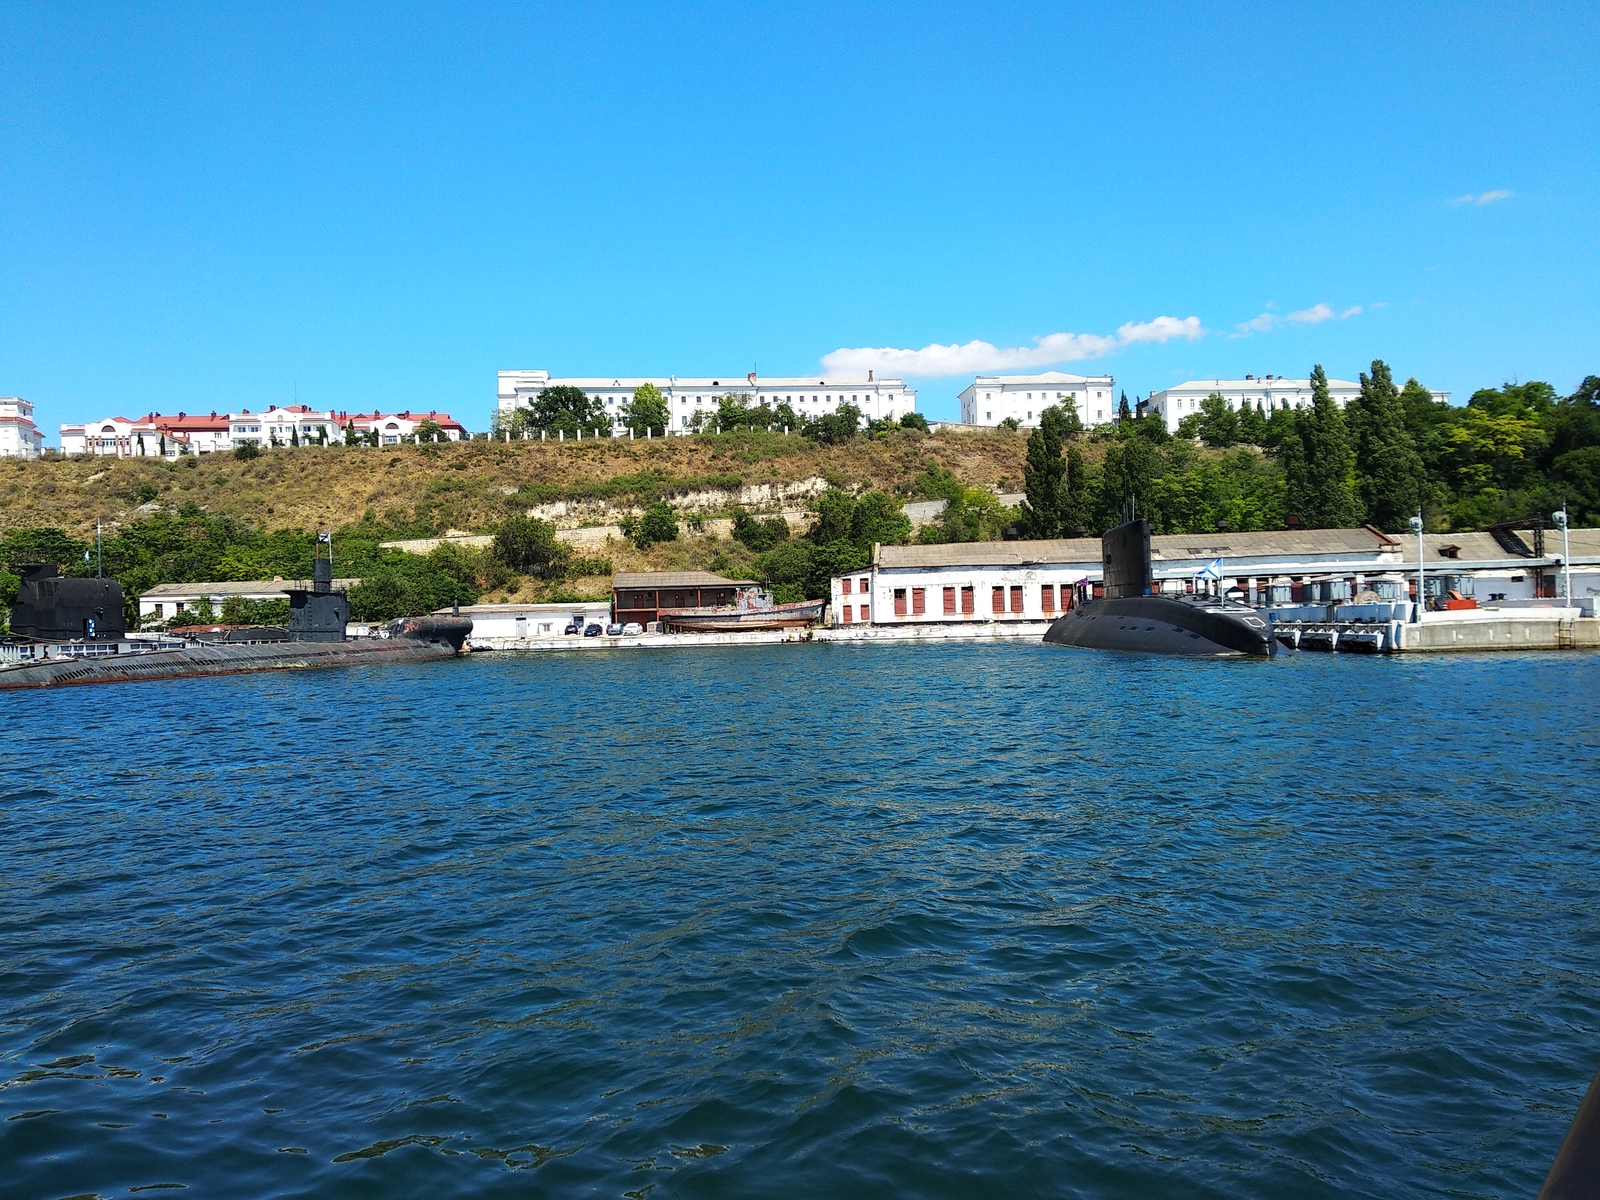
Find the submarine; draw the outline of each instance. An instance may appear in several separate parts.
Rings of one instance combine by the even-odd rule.
[[[61,578],[53,564],[22,565],[23,580],[11,612],[11,634],[0,642],[0,690],[218,675],[281,669],[300,669],[444,659],[458,656],[472,627],[471,619],[454,613],[392,620],[375,637],[347,638],[348,594],[332,587],[332,562],[320,555],[314,560],[311,587],[288,589],[290,614],[287,626],[237,628],[209,637],[139,639],[126,636],[121,583],[111,578]]]
[[[1081,594],[1072,608],[1053,623],[1042,639],[1046,644],[1133,653],[1205,657],[1271,657],[1277,653],[1277,643],[1266,621],[1250,607],[1203,596],[1172,597],[1153,594],[1149,520],[1137,517],[1106,532],[1102,539],[1104,599],[1090,599]]]

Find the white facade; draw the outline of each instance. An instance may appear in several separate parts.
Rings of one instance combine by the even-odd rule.
[[[249,410],[204,416],[150,414],[138,421],[119,416],[79,425],[60,425],[62,454],[119,457],[178,457],[189,452],[199,454],[230,450],[249,443],[264,447],[294,445],[343,445],[346,426],[351,424],[363,435],[376,429],[380,445],[395,445],[412,437],[429,420],[440,426],[439,438],[454,441],[469,437],[465,428],[446,413],[434,412],[374,413],[319,412],[296,404],[253,413]]]
[[[754,376],[723,378],[679,378],[674,376],[645,378],[552,377],[544,370],[505,370],[498,373],[497,408],[505,416],[522,407],[530,407],[543,388],[570,385],[603,402],[615,428],[621,428],[621,414],[637,387],[649,382],[658,388],[667,402],[671,434],[686,434],[693,430],[696,412],[708,417],[716,413],[719,398],[730,393],[747,397],[751,406],[789,404],[803,423],[835,411],[843,404],[854,404],[867,420],[897,419],[915,410],[916,392],[898,379],[832,380],[811,377],[762,379]]]
[[[275,601],[288,599],[288,589],[309,589],[313,584],[308,580],[284,580],[280,578],[269,581],[176,583],[159,585],[139,596],[139,618],[142,626],[146,621],[163,622],[204,602],[217,614],[229,598],[238,597],[248,601]],[[338,590],[348,590],[362,582],[357,578],[335,578],[331,585]]]
[[[1221,395],[1231,410],[1237,410],[1246,403],[1266,411],[1276,408],[1304,408],[1312,403],[1312,386],[1309,378],[1293,379],[1269,375],[1258,377],[1248,375],[1241,379],[1219,379],[1190,381],[1152,394],[1140,404],[1141,414],[1155,413],[1163,417],[1170,432],[1175,432],[1183,418],[1201,412],[1201,403],[1212,394]],[[1360,394],[1360,384],[1330,378],[1327,382],[1330,397],[1342,409]],[[1449,392],[1431,391],[1436,401],[1448,404]]]
[[[0,457],[36,458],[42,453],[44,439],[34,422],[34,408],[31,402],[21,397],[0,397]]]
[[[994,427],[1010,418],[1026,429],[1037,427],[1042,410],[1051,406],[1063,406],[1070,401],[1084,427],[1093,427],[1116,419],[1116,403],[1112,375],[1088,377],[1057,372],[1047,372],[1039,375],[979,376],[960,395],[962,424]]]

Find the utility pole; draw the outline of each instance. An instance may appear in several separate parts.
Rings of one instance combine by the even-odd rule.
[[[96,558],[97,562],[97,578],[103,578],[102,528],[102,524],[101,520],[97,518]]]

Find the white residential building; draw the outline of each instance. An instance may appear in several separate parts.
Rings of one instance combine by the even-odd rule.
[[[875,380],[870,371],[867,380],[786,377],[765,379],[752,375],[723,378],[680,378],[675,376],[643,378],[552,377],[545,370],[503,370],[498,373],[497,408],[503,416],[531,405],[543,389],[556,386],[573,386],[602,402],[616,429],[621,427],[622,408],[631,401],[635,389],[647,382],[656,386],[667,402],[670,432],[681,435],[692,430],[697,412],[709,416],[717,411],[719,398],[730,393],[747,397],[751,406],[789,404],[803,423],[835,411],[843,404],[854,404],[866,419],[896,419],[915,410],[916,392],[898,379]]]
[[[1175,432],[1183,418],[1200,412],[1201,402],[1213,394],[1221,395],[1230,409],[1235,410],[1247,403],[1266,411],[1275,408],[1304,408],[1312,403],[1312,386],[1309,378],[1291,378],[1269,375],[1259,377],[1247,375],[1242,379],[1193,380],[1152,394],[1139,405],[1140,415],[1153,413],[1163,416],[1170,432]],[[1329,396],[1342,409],[1361,392],[1359,384],[1344,380],[1328,379]],[[1448,403],[1450,393],[1441,391],[1431,391],[1436,401]]]
[[[1036,428],[1042,411],[1049,406],[1064,406],[1070,401],[1085,427],[1100,425],[1117,418],[1112,376],[1088,377],[1057,372],[1047,372],[1039,375],[979,376],[960,395],[962,424],[994,427],[1009,419],[1015,419],[1021,427]]]
[[[178,457],[184,454],[231,450],[249,442],[264,447],[293,445],[343,444],[346,426],[353,424],[360,435],[376,430],[380,445],[395,445],[415,435],[429,420],[438,426],[442,440],[458,441],[470,436],[464,426],[444,412],[369,413],[319,412],[302,405],[274,406],[256,414],[247,408],[234,413],[171,416],[153,413],[136,420],[116,416],[80,425],[60,425],[61,453],[120,457]]]
[[[253,602],[288,600],[288,589],[310,589],[313,583],[308,580],[287,580],[276,578],[270,581],[241,581],[178,583],[157,585],[139,596],[139,616],[142,627],[147,622],[163,622],[178,614],[188,611],[204,603],[217,615],[231,597]],[[331,583],[336,590],[350,590],[362,581],[357,578],[336,578]]]
[[[34,423],[34,408],[31,402],[19,397],[0,397],[0,457],[36,458],[42,453],[44,437]]]

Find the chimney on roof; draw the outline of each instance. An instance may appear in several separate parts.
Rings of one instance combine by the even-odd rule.
[[[869,368],[868,382],[872,382],[874,377],[873,370]]]
[[[185,413],[181,410],[177,417],[181,420],[185,418]]]
[[[1247,374],[1244,378],[1248,381],[1254,378],[1252,374]]]

